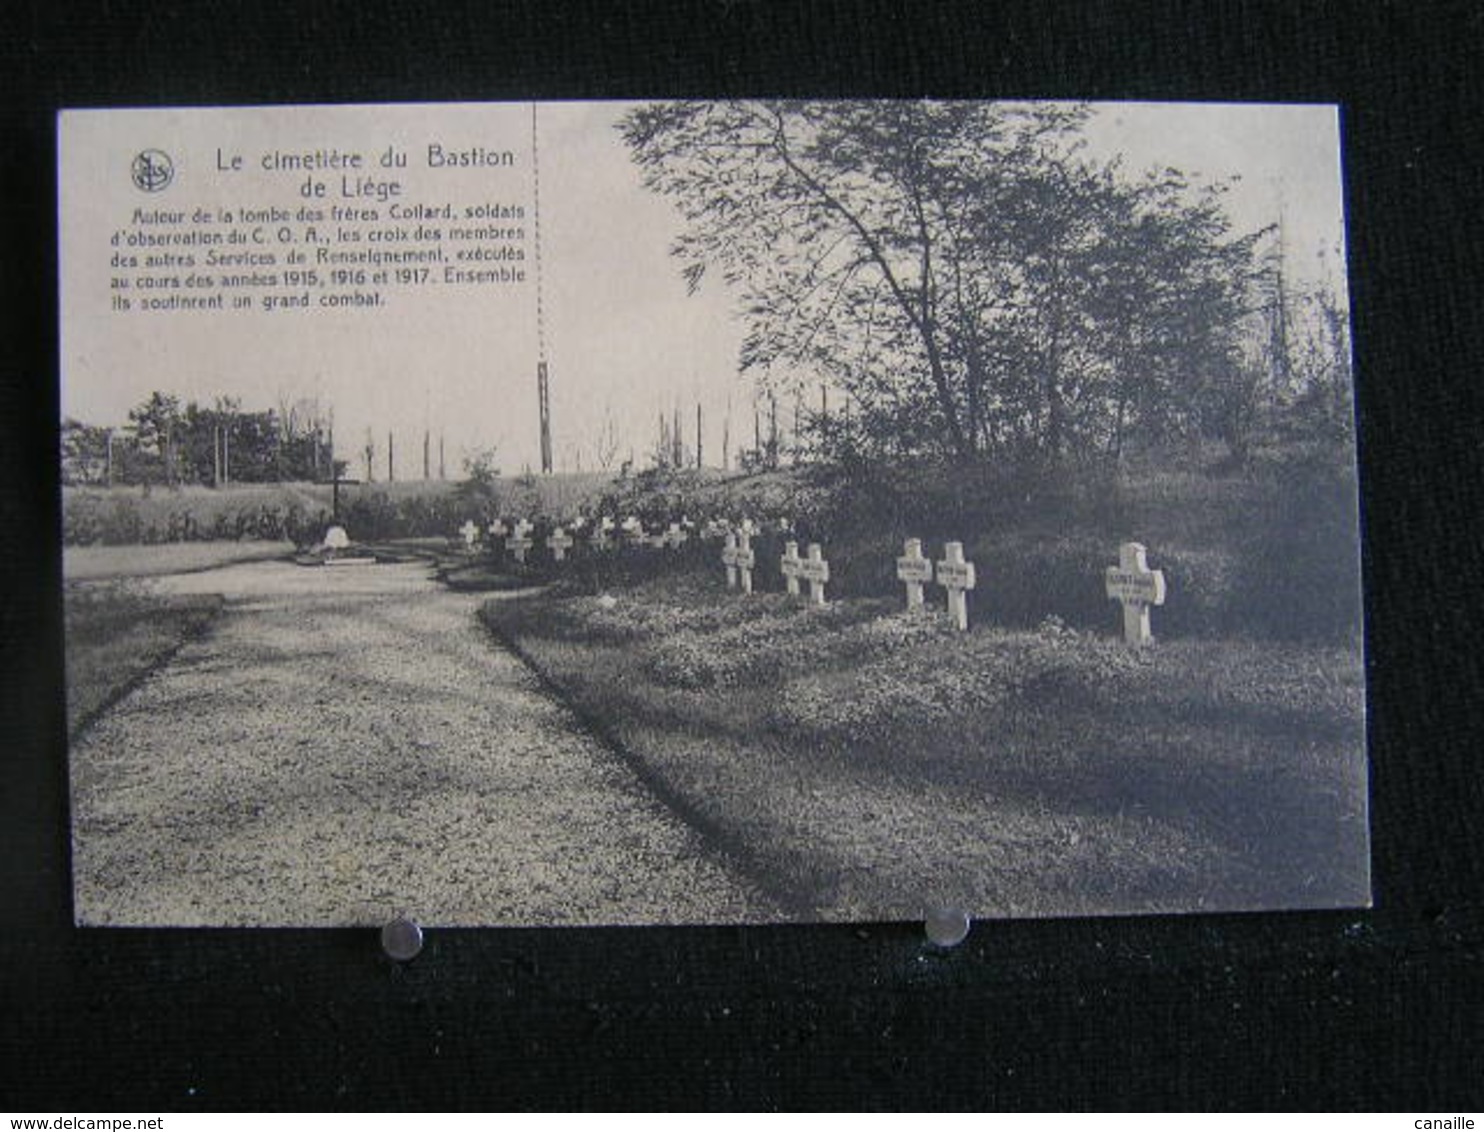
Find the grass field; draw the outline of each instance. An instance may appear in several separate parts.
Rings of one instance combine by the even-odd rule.
[[[1183,640],[1134,653],[1108,634],[1077,633],[1053,619],[1029,631],[986,627],[958,635],[941,616],[911,617],[865,600],[807,611],[780,595],[728,596],[715,578],[690,575],[653,580],[600,598],[556,592],[490,601],[484,620],[628,758],[658,792],[738,856],[792,909],[829,918],[916,916],[933,903],[962,907],[981,915],[1036,915],[1351,905],[1367,900],[1362,674],[1354,649],[1232,640]]]
[[[294,551],[293,543],[286,541],[213,541],[205,542],[118,546],[65,547],[63,557],[63,577],[69,582],[145,577],[206,570],[233,563],[266,560],[285,557]]]
[[[66,587],[64,609],[66,638],[65,667],[68,735],[74,738],[105,710],[151,672],[167,662],[183,643],[205,630],[224,604],[220,595],[157,595],[126,579],[100,583]]]
[[[321,535],[332,514],[332,487],[322,483],[286,482],[227,486],[126,487],[66,486],[63,490],[63,537],[65,545],[128,545],[202,541],[280,539],[306,543]],[[451,535],[463,520],[488,508],[484,504],[472,507],[459,501],[455,481],[407,481],[343,484],[340,489],[341,520],[356,539]],[[508,514],[567,514],[600,495],[611,481],[605,474],[573,474],[497,480],[493,486],[501,508]]]

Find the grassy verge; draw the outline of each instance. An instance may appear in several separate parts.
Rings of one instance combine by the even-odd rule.
[[[224,604],[221,595],[164,596],[149,594],[136,584],[122,581],[103,584],[67,587],[65,595],[67,714],[69,736],[76,737],[103,712],[147,676],[170,659],[182,644],[203,632]]]
[[[294,545],[287,541],[226,541],[150,545],[65,547],[63,573],[67,583],[204,571],[231,564],[284,558],[293,553]]]
[[[887,602],[853,601],[813,611],[774,593],[746,598],[721,593],[712,578],[680,574],[613,590],[614,597],[552,593],[492,599],[481,610],[485,622],[621,750],[659,793],[741,860],[788,906],[822,918],[909,918],[940,902],[988,916],[1348,905],[1367,896],[1362,674],[1353,648],[1188,637],[1135,655],[1110,636],[1075,631],[1052,618],[1032,629],[981,628],[958,635],[942,616],[908,617]]]

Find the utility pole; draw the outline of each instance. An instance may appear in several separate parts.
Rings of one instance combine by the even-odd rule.
[[[696,468],[699,470],[702,466],[703,455],[702,420],[702,405],[698,402],[696,408]]]
[[[778,462],[778,436],[776,395],[771,390],[769,394],[770,406],[770,466],[776,467]]]
[[[394,444],[393,431],[389,429],[388,434],[387,457],[387,482],[391,483],[395,481],[394,468]]]
[[[423,440],[423,480],[426,481],[430,479],[430,432],[425,428]]]
[[[339,472],[336,464],[334,444],[333,415],[332,416],[328,432],[330,473],[332,484],[332,522],[339,523]]]
[[[540,422],[540,449],[543,474],[551,474],[553,470],[553,459],[550,414],[549,376],[546,355],[544,308],[544,284],[541,219],[538,117],[537,103],[531,102],[531,154],[533,209],[533,243],[535,279],[537,347],[537,375]]]
[[[550,414],[548,365],[544,360],[538,362],[537,371],[540,420],[540,440],[541,466],[543,474],[551,474],[553,470],[553,461]]]
[[[439,445],[439,480],[443,481],[445,478],[446,465],[445,464],[445,455],[444,436],[440,432]]]

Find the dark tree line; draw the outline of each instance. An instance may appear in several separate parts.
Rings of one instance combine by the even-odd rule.
[[[232,483],[324,480],[330,476],[331,442],[328,425],[308,403],[285,404],[276,409],[245,411],[236,399],[220,398],[210,407],[191,401],[182,405],[179,397],[158,391],[129,411],[127,426],[112,429],[67,418],[61,428],[62,479],[65,484],[204,485],[222,486]]]

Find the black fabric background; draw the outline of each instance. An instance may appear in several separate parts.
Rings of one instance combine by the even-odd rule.
[[[775,8],[744,0],[646,6],[613,3],[236,5],[204,4],[9,5],[0,17],[4,381],[0,388],[0,645],[5,661],[0,737],[0,1107],[51,1111],[399,1107],[1393,1107],[1444,1112],[1484,1106],[1484,767],[1479,588],[1484,585],[1480,413],[1480,15],[1466,5],[1306,3],[917,5],[824,3]],[[373,932],[76,930],[71,927],[57,576],[54,110],[63,106],[650,96],[862,95],[1339,101],[1344,109],[1364,500],[1376,909],[1366,912],[979,924],[959,950],[935,953],[914,926],[438,932],[409,968],[381,959]]]

